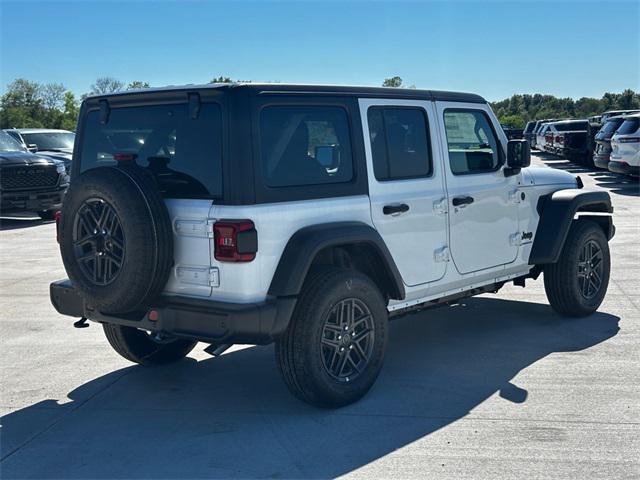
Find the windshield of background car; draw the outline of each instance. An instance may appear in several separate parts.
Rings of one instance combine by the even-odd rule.
[[[72,149],[74,144],[75,134],[71,132],[35,132],[33,133],[22,133],[22,137],[27,145],[31,145],[33,144],[37,145],[38,150],[47,150]]]
[[[535,124],[535,122],[528,122],[525,128],[524,133],[530,133],[534,130]]]
[[[147,170],[156,177],[161,192],[165,198],[218,198],[222,196],[222,118],[219,103],[202,103],[198,116],[194,118],[190,117],[187,103],[167,105],[146,105],[112,109],[106,123],[100,123],[100,112],[96,110],[90,111],[84,119],[84,127],[81,139],[80,167],[81,171],[103,166],[115,166],[119,161],[134,160],[138,166]]]
[[[0,152],[24,152],[25,150],[23,146],[14,139],[8,134],[0,130]]]
[[[616,134],[621,135],[633,134],[637,132],[640,125],[640,118],[626,118],[616,132]]]

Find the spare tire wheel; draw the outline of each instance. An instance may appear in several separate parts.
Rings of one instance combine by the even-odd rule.
[[[137,165],[123,165],[116,167],[101,167],[89,170],[74,179],[65,197],[60,224],[60,248],[63,261],[72,283],[84,297],[89,305],[103,313],[122,313],[145,309],[160,294],[166,283],[173,263],[173,238],[170,217],[153,177]]]

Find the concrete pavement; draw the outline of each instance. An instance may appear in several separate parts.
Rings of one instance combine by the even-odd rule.
[[[111,350],[98,324],[82,330],[72,328],[72,320],[57,314],[48,302],[48,283],[65,276],[57,249],[53,223],[3,219],[0,234],[0,347],[2,352],[1,429],[1,478],[323,478],[343,475],[356,478],[541,478],[640,478],[640,206],[638,182],[606,172],[591,171],[551,157],[534,157],[534,162],[579,173],[587,187],[604,188],[613,195],[617,233],[612,242],[612,278],[607,297],[599,312],[586,319],[562,320],[548,307],[541,280],[528,282],[526,289],[507,285],[498,295],[483,295],[455,305],[393,320],[390,330],[390,348],[379,381],[360,403],[335,411],[317,410],[291,398],[280,378],[273,359],[273,347],[235,347],[219,358],[211,358],[198,347],[187,360],[163,368],[144,368],[130,364]]]

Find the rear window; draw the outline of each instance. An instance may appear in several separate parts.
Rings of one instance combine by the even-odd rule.
[[[187,104],[142,106],[111,109],[107,124],[100,123],[100,112],[95,110],[88,113],[85,120],[81,148],[81,171],[102,166],[116,165],[115,154],[134,155],[136,164],[150,171],[157,179],[161,192],[165,198],[217,198],[222,196],[222,123],[220,105],[213,103],[202,103],[198,118],[191,118]]]
[[[615,119],[607,121],[604,125],[601,130],[601,132],[607,134],[611,134],[615,132],[622,123],[623,123],[624,119],[620,118],[619,119]]]
[[[616,134],[620,134],[624,135],[629,134],[633,134],[637,132],[640,125],[640,118],[627,118],[621,125],[616,132]]]
[[[348,182],[353,178],[353,163],[347,113],[343,108],[330,106],[272,106],[262,109],[260,117],[260,131],[262,166],[266,185],[270,187],[279,187],[317,185]]]
[[[559,123],[553,125],[557,131],[569,131],[582,130],[587,131],[589,126],[588,121],[581,121],[577,122]]]
[[[524,130],[524,133],[531,133],[534,129],[536,125],[535,126],[535,122],[528,122]]]

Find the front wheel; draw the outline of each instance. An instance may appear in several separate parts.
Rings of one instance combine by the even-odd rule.
[[[574,317],[586,316],[596,311],[602,302],[607,290],[610,273],[610,256],[608,242],[602,230],[595,222],[587,220],[579,220],[572,225],[558,262],[547,266],[544,270],[544,282],[546,295],[553,309],[563,315]]]
[[[313,272],[306,282],[287,330],[276,344],[276,360],[288,388],[297,397],[313,405],[334,408],[350,404],[361,398],[373,386],[382,366],[388,338],[388,316],[384,299],[375,284],[368,277],[357,271],[332,267]]]

